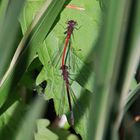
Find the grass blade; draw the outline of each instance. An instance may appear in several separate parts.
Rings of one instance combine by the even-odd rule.
[[[129,49],[128,59],[127,59],[125,72],[124,79],[124,83],[123,83],[121,99],[119,108],[118,117],[116,121],[116,129],[119,129],[120,125],[121,122],[124,114],[123,115],[124,111],[122,110],[126,110],[125,108],[125,104],[123,104],[127,102],[125,101],[127,97],[130,98],[128,101],[131,100],[131,99],[128,94],[131,82],[134,76],[135,71],[140,59],[140,28],[139,26],[140,22],[140,1],[136,1],[138,2],[134,4],[134,12],[132,8],[132,11],[134,16],[133,16],[134,18],[131,30],[131,38],[130,45],[128,49]],[[133,95],[132,98],[133,100]],[[132,20],[131,18],[130,20]],[[126,107],[127,109],[127,106]]]
[[[120,53],[123,48],[124,39],[125,37],[125,33],[127,22],[127,15],[126,10],[127,12],[130,3],[129,3],[125,0],[121,0],[117,1],[110,1],[109,7],[108,8],[107,15],[105,15],[105,19],[106,18],[104,23],[102,36],[101,40],[98,41],[101,42],[96,49],[96,59],[95,70],[96,74],[95,81],[95,88],[94,86],[95,93],[91,104],[90,117],[89,127],[88,131],[89,135],[88,139],[101,140],[105,138],[106,134],[106,132],[109,128],[109,123],[112,124],[109,121],[111,110],[111,109],[116,106],[113,106],[113,101],[115,98],[115,86],[118,74],[120,63],[120,59],[122,54]]]
[[[0,24],[0,33],[1,31],[0,38],[0,67],[1,65],[0,74],[0,79],[1,79],[7,68],[10,63],[10,61],[13,56],[13,54],[16,49],[16,46],[15,48],[14,43],[17,37],[18,25],[18,18],[19,14],[22,9],[24,2],[24,0],[15,0],[13,1],[9,1],[8,5],[7,6],[6,13],[3,12],[4,16],[5,15],[3,18],[1,16],[1,19],[3,19]]]

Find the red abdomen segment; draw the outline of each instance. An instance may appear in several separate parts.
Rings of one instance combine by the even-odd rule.
[[[77,22],[73,20],[71,20],[67,22],[68,26],[67,27],[67,33],[66,31],[67,34],[64,47],[62,57],[61,67],[62,66],[65,64],[65,60],[66,52],[69,41],[74,29],[77,24]]]
[[[65,63],[65,57],[67,48],[70,38],[71,35],[67,35],[67,36],[64,47],[62,57],[62,62],[61,66],[63,66]]]

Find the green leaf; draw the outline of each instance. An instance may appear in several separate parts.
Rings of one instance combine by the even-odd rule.
[[[86,58],[91,49],[93,43],[95,45],[96,43],[100,25],[100,13],[101,11],[97,1],[80,1],[80,2],[75,0],[70,3],[71,4],[81,7],[83,7],[85,10],[82,11],[74,9],[64,8],[66,9],[62,12],[61,17],[59,21],[53,30],[52,30],[42,46],[38,51],[39,58],[42,63],[44,67],[38,77],[36,83],[38,83],[42,80],[47,80],[47,87],[45,91],[47,100],[48,99],[52,98],[54,99],[55,107],[57,114],[61,115],[64,113],[69,114],[69,108],[66,95],[64,82],[63,79],[60,68],[60,63],[58,63],[58,67],[54,67],[50,64],[57,53],[59,47],[63,47],[64,43],[65,36],[64,32],[66,31],[65,27],[68,26],[64,23],[69,20],[71,19],[75,20],[78,24],[79,29],[78,30],[74,30],[74,37],[72,40],[72,46],[75,50],[75,52],[71,55],[74,55],[76,63],[76,69],[77,70],[73,71],[70,70],[70,79],[75,79],[79,73],[80,69],[84,66],[86,67],[82,73],[80,73],[80,77],[75,80],[79,83],[77,83],[72,81],[71,82],[73,88],[72,89],[77,97],[76,99],[83,109],[84,110],[80,112],[78,107],[74,102],[72,107],[76,109],[74,110],[75,116],[75,124],[76,132],[78,133],[86,140],[87,134],[88,107],[88,104],[91,92],[93,92],[93,88],[92,87],[94,79],[93,78],[94,74],[91,70],[91,65],[90,67],[89,63],[93,62],[93,59],[87,59]],[[83,98],[82,94],[86,94],[87,98]],[[85,35],[89,39],[85,40]],[[90,77],[86,75],[90,74]],[[79,88],[79,91],[75,90]],[[63,105],[63,108],[59,107]],[[77,50],[81,49],[81,51]],[[67,115],[68,117],[69,119],[69,115]],[[87,60],[86,62],[85,59]],[[78,86],[73,86],[76,85]],[[75,113],[78,112],[80,113]]]
[[[72,134],[66,139],[69,140],[79,140],[78,137]]]
[[[75,0],[70,3],[71,4],[81,7],[83,7],[85,10],[82,11],[73,9],[65,8],[66,9],[62,12],[60,20],[55,27],[54,30],[51,31],[49,35],[46,39],[43,46],[39,48],[41,49],[38,51],[40,60],[46,69],[50,69],[50,66],[49,66],[58,50],[58,48],[64,45],[64,40],[66,35],[63,33],[66,31],[65,27],[67,27],[66,22],[67,21],[71,19],[75,20],[78,24],[78,27],[80,27],[80,29],[74,31],[74,37],[72,41],[72,46],[75,50],[74,54],[73,55],[75,56],[76,70],[74,70],[78,73],[81,67],[85,64],[86,64],[87,68],[84,73],[78,81],[81,85],[85,87],[91,91],[94,90],[90,87],[89,86],[89,82],[87,85],[83,85],[82,82],[86,77],[85,75],[86,75],[90,69],[90,68],[87,64],[92,60],[87,60],[85,63],[85,59],[92,46],[92,44],[95,44],[96,42],[99,31],[100,23],[100,8],[97,1],[82,1],[80,2]],[[88,40],[84,40],[85,36],[89,39]],[[60,67],[60,65],[58,65],[58,70]],[[80,49],[82,51],[77,51]],[[95,33],[92,35],[90,34]],[[86,45],[86,49],[85,47]]]
[[[50,124],[48,120],[42,119],[41,119],[37,121],[37,133],[35,133],[35,140],[48,140],[46,139],[51,140],[58,140],[58,136],[54,133],[52,132],[48,129],[47,128],[48,125]]]
[[[44,98],[38,97],[31,106],[30,109],[26,115],[26,116],[23,120],[19,129],[17,130],[16,137],[15,139],[18,140],[31,140],[33,137],[33,133],[35,129],[35,126],[37,118],[39,118],[43,112],[45,104],[45,101],[42,99]]]
[[[6,1],[2,3],[2,7],[1,8],[5,7],[5,5],[7,6],[7,8],[5,11],[4,9],[0,18],[3,19],[0,22],[0,33],[1,31],[0,38],[0,67],[1,65],[0,74],[0,80],[6,71],[9,65],[12,58],[17,47],[18,46],[13,46],[16,44],[14,44],[17,37],[17,32],[19,27],[18,22],[18,18],[23,6],[24,2],[24,0],[15,0],[11,2],[9,0],[8,4],[5,4],[6,2]]]
[[[25,138],[25,139],[30,140],[33,136],[33,134],[36,122],[36,119],[41,115],[44,108],[44,100],[40,97],[38,98],[37,98],[31,106],[27,108],[27,105],[19,101],[16,102],[7,109],[0,117],[0,137],[1,139],[10,140],[8,139],[15,140],[21,140]],[[8,134],[7,136],[7,132],[8,130]],[[27,110],[28,108],[28,112]]]
[[[50,124],[48,120],[44,119],[39,119],[37,122],[37,132],[35,134],[35,140],[47,140],[45,139],[54,140],[59,140],[57,139],[62,140],[66,139],[69,140],[78,140],[77,136],[75,135],[70,134],[70,132],[63,129],[51,128],[50,129],[50,130],[47,128],[49,125]]]
[[[73,140],[74,139],[75,140],[79,140],[77,136],[73,134],[72,134],[68,131],[63,129],[57,128],[51,128],[52,131],[56,134],[57,134],[57,135],[59,138],[59,140],[70,140],[68,139]]]
[[[2,115],[1,113],[0,120],[0,139],[10,140],[8,139],[14,140],[15,132],[16,134],[17,130],[20,126],[20,121],[23,116],[24,116],[25,112],[25,106],[26,108],[25,104],[21,103],[23,102],[18,101],[16,102],[9,107]],[[8,131],[8,136],[7,134]]]
[[[81,87],[78,83],[74,82],[73,81],[72,87],[73,91],[73,95],[74,93],[76,98],[75,103],[73,103],[73,109],[75,122],[75,126],[74,127],[77,133],[81,135],[82,139],[85,139],[86,140],[88,136],[88,131],[87,133],[88,128],[89,114],[90,98],[91,98],[93,93],[92,93],[85,89]],[[69,112],[68,115],[70,115]]]

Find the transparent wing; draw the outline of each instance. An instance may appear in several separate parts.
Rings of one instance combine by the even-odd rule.
[[[71,40],[70,39],[67,53],[67,60],[68,58],[66,66],[67,65],[68,65],[70,69],[70,74],[71,72],[74,73],[78,71],[76,70],[79,70],[77,58],[76,52],[80,51],[81,50],[76,50],[72,44]]]
[[[58,50],[55,54],[54,53],[51,61],[51,65],[57,68],[60,62],[61,57],[63,52],[64,40],[63,42],[58,49]]]
[[[77,59],[76,61],[77,56],[74,54],[78,51],[72,46],[72,42],[71,37],[68,43],[67,50],[65,58],[65,63],[71,70],[69,71],[75,72],[76,72],[76,71],[78,68]],[[58,50],[53,56],[51,61],[51,65],[55,67],[56,68],[60,68],[61,64],[61,60],[64,46],[65,40],[66,39],[64,39],[59,48],[58,49]]]
[[[64,80],[63,83],[61,91],[61,97],[59,105],[59,110],[58,111],[59,115],[61,115],[65,114],[66,98],[66,93]]]
[[[67,65],[69,69],[69,73],[71,69],[72,72],[73,70],[73,66],[75,62],[74,58],[73,60],[72,57],[72,51],[71,53],[72,47],[71,49],[72,45],[71,47],[71,41],[70,39],[68,46],[67,45],[67,50],[65,58],[65,65]]]
[[[70,87],[71,91],[71,95],[75,106],[76,107],[79,114],[83,113],[82,109],[82,105],[79,103],[77,98],[75,94],[71,88]]]
[[[71,119],[73,120],[74,124],[75,125],[79,120],[77,119],[81,117],[79,116],[83,116],[81,115],[85,112],[83,112],[81,104],[79,103],[76,96],[71,87],[70,88],[70,94],[71,98],[72,108],[73,109],[71,113],[69,109],[67,113],[68,122],[71,124]],[[74,118],[70,118],[72,117],[70,116],[74,116]]]
[[[51,65],[55,67],[55,68],[59,67],[60,69],[61,60],[62,56],[65,43],[66,37],[65,37],[61,44],[59,46],[57,51],[53,54],[51,62]],[[69,46],[70,45],[70,41],[69,39],[68,46]],[[68,48],[70,47],[66,47]]]
[[[75,72],[77,68],[77,64],[76,57],[74,54],[74,49],[75,48],[71,47],[71,53],[70,51],[71,61],[71,66],[72,72]]]

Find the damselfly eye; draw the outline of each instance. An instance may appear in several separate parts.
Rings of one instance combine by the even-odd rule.
[[[70,20],[66,23],[70,26],[72,26],[72,27],[77,25],[77,22],[73,20]]]

